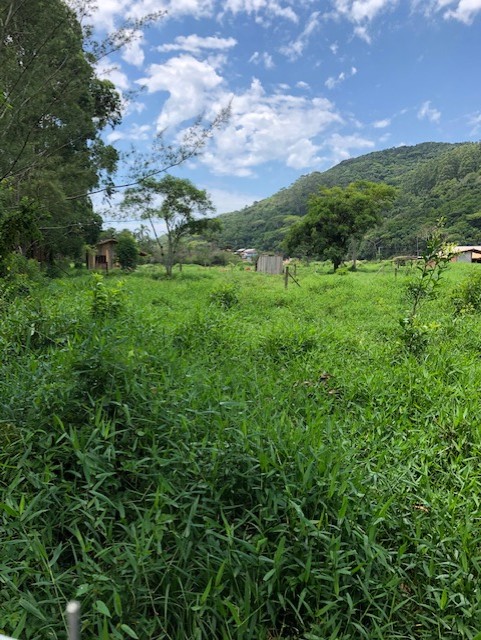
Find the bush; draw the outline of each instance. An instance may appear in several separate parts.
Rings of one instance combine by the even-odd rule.
[[[481,270],[480,272],[474,273],[474,272],[459,285],[454,291],[452,297],[453,302],[456,313],[471,313],[481,311]]]
[[[139,253],[136,240],[129,234],[124,233],[119,235],[115,251],[118,260],[122,269],[135,269],[138,263],[139,257]]]
[[[228,309],[238,304],[239,300],[236,288],[233,284],[226,284],[211,292],[209,297],[212,304],[219,306],[224,309]]]
[[[118,282],[116,287],[110,287],[105,284],[104,277],[100,274],[93,273],[92,278],[92,299],[91,312],[94,317],[99,318],[110,318],[118,316],[125,306],[125,300],[122,289],[124,282]]]

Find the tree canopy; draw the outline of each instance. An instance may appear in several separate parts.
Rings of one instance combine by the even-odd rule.
[[[10,198],[2,198],[3,206],[0,212],[2,224],[6,224],[6,216],[13,220],[16,211],[20,216],[19,203],[23,202],[23,210],[30,202],[34,207],[38,233],[23,238],[23,248],[25,252],[44,259],[53,259],[56,254],[74,255],[79,253],[85,241],[95,239],[101,227],[101,218],[93,212],[92,204],[87,193],[109,177],[115,169],[118,157],[116,150],[102,141],[101,133],[105,127],[119,124],[121,116],[121,99],[111,82],[97,78],[94,67],[95,58],[84,50],[85,37],[76,14],[63,0],[34,0],[27,2],[8,0],[0,6],[0,50],[2,59],[0,78],[3,92],[0,103],[0,188]]]
[[[204,216],[210,211],[215,211],[214,207],[205,190],[198,189],[190,180],[178,178],[170,175],[165,175],[162,179],[158,180],[152,177],[142,180],[138,185],[127,190],[121,208],[135,211],[144,219],[149,221],[163,256],[167,275],[171,276],[173,267],[181,239],[186,236],[201,233],[210,227],[212,221],[205,218],[198,218],[195,214]],[[154,220],[162,220],[165,226],[165,252],[154,225]]]
[[[379,223],[382,211],[391,206],[396,195],[396,191],[392,186],[366,181],[357,181],[344,188],[338,187],[322,188],[318,194],[310,197],[308,204],[308,214],[291,227],[286,237],[285,246],[290,253],[331,260],[335,271],[344,259],[350,244],[355,247],[369,229]],[[354,267],[356,253],[354,247]]]

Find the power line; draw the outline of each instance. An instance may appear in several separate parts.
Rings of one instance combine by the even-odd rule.
[[[40,231],[62,229],[76,227],[82,227],[95,226],[98,224],[95,222],[76,222],[65,225],[51,226],[38,227]],[[118,222],[123,223],[138,222],[142,222],[144,219],[129,219],[127,220],[102,220],[103,224],[106,224]]]

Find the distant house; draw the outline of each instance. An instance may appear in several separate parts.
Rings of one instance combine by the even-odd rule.
[[[234,253],[240,256],[242,259],[250,262],[254,262],[258,255],[258,253],[256,249],[247,249],[243,248],[235,251]]]
[[[111,238],[98,242],[94,250],[88,251],[86,256],[87,266],[88,270],[104,270],[107,272],[113,269],[114,265],[114,250],[117,243],[116,239]]]
[[[458,246],[455,246],[453,250],[454,256],[452,261],[458,262],[481,263],[481,245],[462,245]]]

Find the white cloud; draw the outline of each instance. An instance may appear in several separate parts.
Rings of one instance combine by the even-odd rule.
[[[400,0],[333,0],[335,11],[334,15],[338,18],[346,18],[355,25],[354,34],[367,43],[371,45],[371,38],[368,31],[368,25],[376,19],[379,15],[388,10],[393,10]]]
[[[310,89],[310,85],[306,82],[302,81],[298,81],[295,86],[300,89],[308,90]]]
[[[250,205],[255,201],[261,200],[264,196],[255,196],[217,188],[209,188],[207,185],[206,189],[210,196],[216,208],[216,212],[219,214],[239,210]]]
[[[139,18],[149,13],[160,11],[166,11],[166,19],[173,19],[186,16],[190,16],[197,19],[205,17],[212,17],[214,14],[216,0],[138,0],[133,2],[131,1],[126,3],[129,9],[126,13],[127,17],[134,18]]]
[[[308,44],[311,37],[318,28],[320,20],[320,13],[317,12],[312,13],[307,22],[305,27],[299,36],[288,44],[280,48],[280,52],[286,56],[289,60],[293,61],[299,58]]]
[[[122,71],[118,65],[111,65],[105,60],[101,60],[96,66],[96,70],[99,78],[110,80],[120,92],[130,89],[130,83],[126,74]]]
[[[366,27],[362,26],[356,26],[354,30],[354,34],[362,40],[364,40],[367,44],[371,44],[372,40],[370,35]]]
[[[271,55],[266,52],[260,53],[256,51],[251,57],[248,61],[257,64],[262,64],[267,70],[275,67],[274,63]]]
[[[107,135],[107,140],[109,143],[113,143],[118,140],[146,141],[152,139],[153,135],[152,132],[152,126],[147,124],[144,125],[134,124],[127,130],[123,129],[122,131],[113,131]]]
[[[456,7],[445,12],[443,16],[447,19],[455,19],[469,25],[472,23],[477,13],[481,11],[481,0],[460,0],[455,3]],[[443,5],[448,3],[444,2]]]
[[[431,101],[425,101],[421,106],[419,110],[417,115],[418,119],[426,119],[433,123],[439,123],[441,116],[441,112],[436,109],[431,107]]]
[[[348,158],[352,157],[351,150],[357,150],[373,148],[376,144],[371,140],[355,135],[342,135],[335,133],[327,140],[326,144],[330,149],[333,162],[337,163]]]
[[[175,127],[185,121],[195,117],[206,109],[212,101],[212,94],[223,84],[223,78],[219,76],[213,62],[219,61],[200,61],[186,53],[168,60],[165,64],[151,64],[147,71],[147,76],[136,81],[140,84],[145,85],[149,93],[161,91],[167,91],[169,95],[157,120],[157,126],[160,131],[168,127]]]
[[[283,18],[295,23],[298,22],[298,17],[291,6],[282,5],[276,0],[227,0],[223,5],[223,10],[220,15],[221,19],[228,11],[234,15],[241,13],[253,14],[257,16],[262,15],[268,19],[275,18]]]
[[[114,131],[107,134],[106,139],[109,144],[112,144],[119,140],[122,140],[126,138],[125,134],[122,132],[118,131]]]
[[[105,29],[109,31],[113,30],[118,19],[125,14],[129,5],[129,0],[102,0],[93,12],[93,18],[95,26],[100,29]]]
[[[144,37],[142,31],[129,29],[125,33],[130,36],[130,41],[122,49],[121,57],[128,63],[139,67],[143,64],[145,57],[142,47],[144,41]]]
[[[319,146],[315,142],[315,138],[332,126],[342,122],[332,103],[321,97],[311,99],[285,94],[267,94],[259,81],[254,79],[249,89],[233,98],[231,119],[225,128],[217,133],[210,147],[202,157],[201,161],[209,166],[215,173],[242,176],[253,175],[256,166],[271,161],[283,161],[290,167],[297,169],[318,165],[321,160],[318,155]]]
[[[471,134],[471,135],[475,135],[478,134],[481,129],[481,112],[476,113],[470,116],[468,121],[470,126],[472,127]]]
[[[419,10],[427,16],[431,16],[437,13],[441,13],[446,20],[452,19],[460,21],[469,26],[481,10],[481,0],[411,0],[414,9]]]
[[[326,80],[325,85],[328,89],[333,89],[337,86],[343,82],[348,78],[354,76],[357,72],[356,67],[352,67],[349,72],[342,72],[336,77],[330,77]]]
[[[380,129],[388,127],[391,123],[391,119],[387,118],[385,119],[384,119],[373,122],[373,127],[376,128]]]
[[[173,44],[166,44],[158,47],[157,50],[162,52],[175,51],[183,51],[195,54],[199,54],[202,50],[221,51],[234,47],[238,42],[232,37],[226,38],[221,38],[217,36],[202,37],[194,34],[187,36],[180,36],[176,38]]]
[[[393,9],[397,4],[399,0],[334,0],[335,11],[341,16],[347,17],[350,21],[355,23],[370,22],[376,18],[381,13],[387,9]]]

